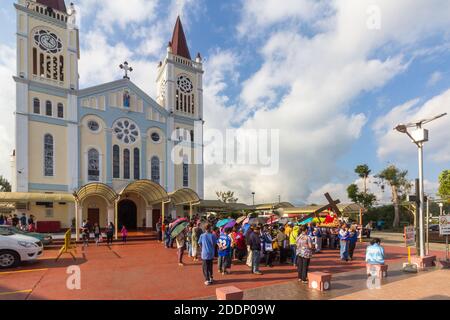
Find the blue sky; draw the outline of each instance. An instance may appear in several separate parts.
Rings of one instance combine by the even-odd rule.
[[[307,0],[216,1],[198,0],[123,0],[113,1],[75,0],[80,16],[80,38],[81,42],[80,79],[83,87],[121,78],[121,73],[115,66],[127,59],[136,69],[131,78],[145,91],[155,98],[156,87],[154,83],[157,62],[162,59],[177,15],[181,15],[192,56],[200,51],[205,60],[205,112],[206,128],[224,130],[231,127],[250,129],[280,129],[280,172],[274,176],[262,176],[257,167],[206,166],[206,187],[208,198],[213,198],[216,190],[234,189],[241,201],[251,201],[251,191],[255,191],[257,202],[275,201],[280,193],[282,199],[297,203],[322,201],[325,190],[345,200],[345,187],[357,180],[352,170],[357,164],[368,163],[375,174],[391,162],[409,171],[411,179],[415,178],[417,170],[416,148],[406,137],[391,131],[397,121],[410,121],[450,110],[450,3],[445,0],[399,0],[394,2],[386,0],[319,1]],[[15,69],[10,63],[15,57],[15,15],[12,1],[1,1],[0,16],[3,22],[0,38],[2,52],[0,56],[1,94],[5,116],[0,123],[2,149],[1,174],[10,177],[8,155],[13,147],[13,129],[14,89],[11,76]],[[450,167],[450,116],[430,126],[432,139],[426,146],[425,170],[427,191],[435,193],[438,173]],[[380,19],[380,29],[370,29],[366,24],[374,18]],[[377,188],[371,184],[372,191],[379,193]],[[389,195],[378,194],[386,201]]]

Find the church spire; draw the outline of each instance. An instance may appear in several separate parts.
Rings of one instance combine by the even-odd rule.
[[[44,5],[53,9],[63,12],[67,12],[66,6],[64,0],[37,0],[36,2],[40,4]]]
[[[170,41],[173,55],[174,54],[188,59],[191,60],[191,58],[184,31],[183,28],[180,17],[178,16],[176,21],[171,42]]]

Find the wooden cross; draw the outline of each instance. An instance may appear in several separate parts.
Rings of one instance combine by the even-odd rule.
[[[341,203],[339,199],[335,200],[333,200],[329,193],[325,193],[324,195],[328,202],[328,204],[318,209],[309,215],[303,218],[298,222],[302,222],[313,217],[317,217],[317,214],[324,211],[325,210],[331,208],[336,214],[341,215],[341,213],[338,207],[337,208],[337,204]]]
[[[132,72],[133,70],[133,68],[129,66],[128,62],[126,61],[118,67],[120,67],[120,69],[124,70],[125,74],[123,78],[126,79],[130,79],[128,75],[128,72]]]

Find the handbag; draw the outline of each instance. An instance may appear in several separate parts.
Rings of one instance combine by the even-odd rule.
[[[266,242],[265,245],[265,251],[268,252],[272,252],[273,250],[273,248],[272,243],[270,243]]]

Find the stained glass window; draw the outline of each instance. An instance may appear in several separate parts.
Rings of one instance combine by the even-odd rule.
[[[54,143],[53,136],[49,134],[46,134],[44,138],[44,175],[47,176],[53,176],[54,174]]]
[[[139,180],[140,178],[140,150],[137,148],[135,148],[134,151],[134,159],[133,163],[134,169],[134,178],[135,180]]]
[[[36,114],[40,114],[40,100],[36,98],[34,98],[33,101],[33,112]]]
[[[126,179],[130,179],[130,150],[128,149],[124,149],[123,156],[123,163],[124,167],[123,171],[124,177],[122,178]]]
[[[156,183],[160,184],[160,162],[159,158],[155,156],[156,157],[152,157],[151,162],[151,180]]]
[[[99,161],[99,154],[97,150],[95,149],[90,149],[88,152],[88,181],[99,181],[100,176]]]
[[[51,101],[46,101],[46,115],[48,116],[52,116],[52,105]]]
[[[113,178],[118,179],[120,178],[120,149],[118,145],[114,145],[113,148]]]

